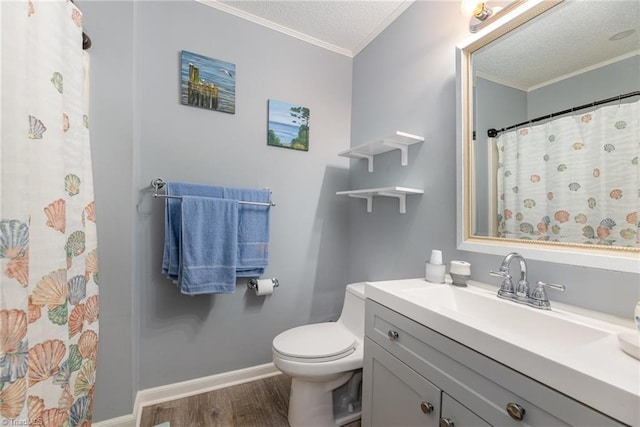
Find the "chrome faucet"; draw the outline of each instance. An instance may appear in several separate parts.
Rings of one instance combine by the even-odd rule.
[[[550,305],[545,288],[550,288],[562,291],[566,290],[564,285],[543,282],[539,281],[536,288],[531,292],[527,278],[527,265],[523,256],[517,253],[513,252],[506,255],[500,267],[499,271],[490,271],[490,275],[504,278],[497,296],[501,298],[510,300],[533,307],[543,309],[550,309]],[[511,275],[508,270],[513,259],[518,259],[520,268],[520,279],[516,288],[514,288]]]
[[[490,271],[490,274],[504,279],[498,293],[498,297],[506,299],[528,299],[529,289],[527,278],[527,266],[524,257],[517,253],[513,252],[506,255],[500,267],[499,271]],[[518,259],[520,267],[520,279],[516,289],[513,284],[512,277],[509,272],[510,263],[514,259]]]

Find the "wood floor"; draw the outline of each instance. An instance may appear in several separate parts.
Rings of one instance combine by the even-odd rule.
[[[168,421],[171,427],[225,427],[229,426],[240,427],[288,427],[287,416],[289,396],[291,381],[290,377],[282,374],[252,382],[238,385],[147,407],[143,409],[140,427],[151,427]],[[349,423],[347,427],[360,427],[360,422]]]

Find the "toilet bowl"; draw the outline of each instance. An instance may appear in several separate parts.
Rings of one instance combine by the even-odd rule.
[[[331,427],[347,423],[359,418],[359,410],[360,396],[352,391],[360,385],[361,375],[354,375],[363,365],[364,311],[364,282],[346,285],[345,299],[340,317],[337,321],[306,325],[293,328],[281,333],[274,338],[272,347],[274,364],[278,369],[292,378],[289,406],[288,420],[291,427],[307,426],[320,427]],[[341,397],[334,398],[335,389],[346,390]],[[352,383],[343,388],[351,379]]]

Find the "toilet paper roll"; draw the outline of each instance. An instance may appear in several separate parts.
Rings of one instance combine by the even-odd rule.
[[[255,293],[259,296],[270,295],[273,293],[274,287],[274,283],[272,279],[260,279],[256,281]]]

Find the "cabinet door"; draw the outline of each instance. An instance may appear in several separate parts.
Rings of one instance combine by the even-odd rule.
[[[442,400],[441,419],[440,426],[445,427],[492,427],[488,423],[467,408],[445,393],[442,393]]]
[[[417,426],[438,426],[440,415],[440,390],[406,365],[376,344],[365,337],[363,384],[363,403],[362,420],[364,426],[379,427],[400,426],[406,427]]]

